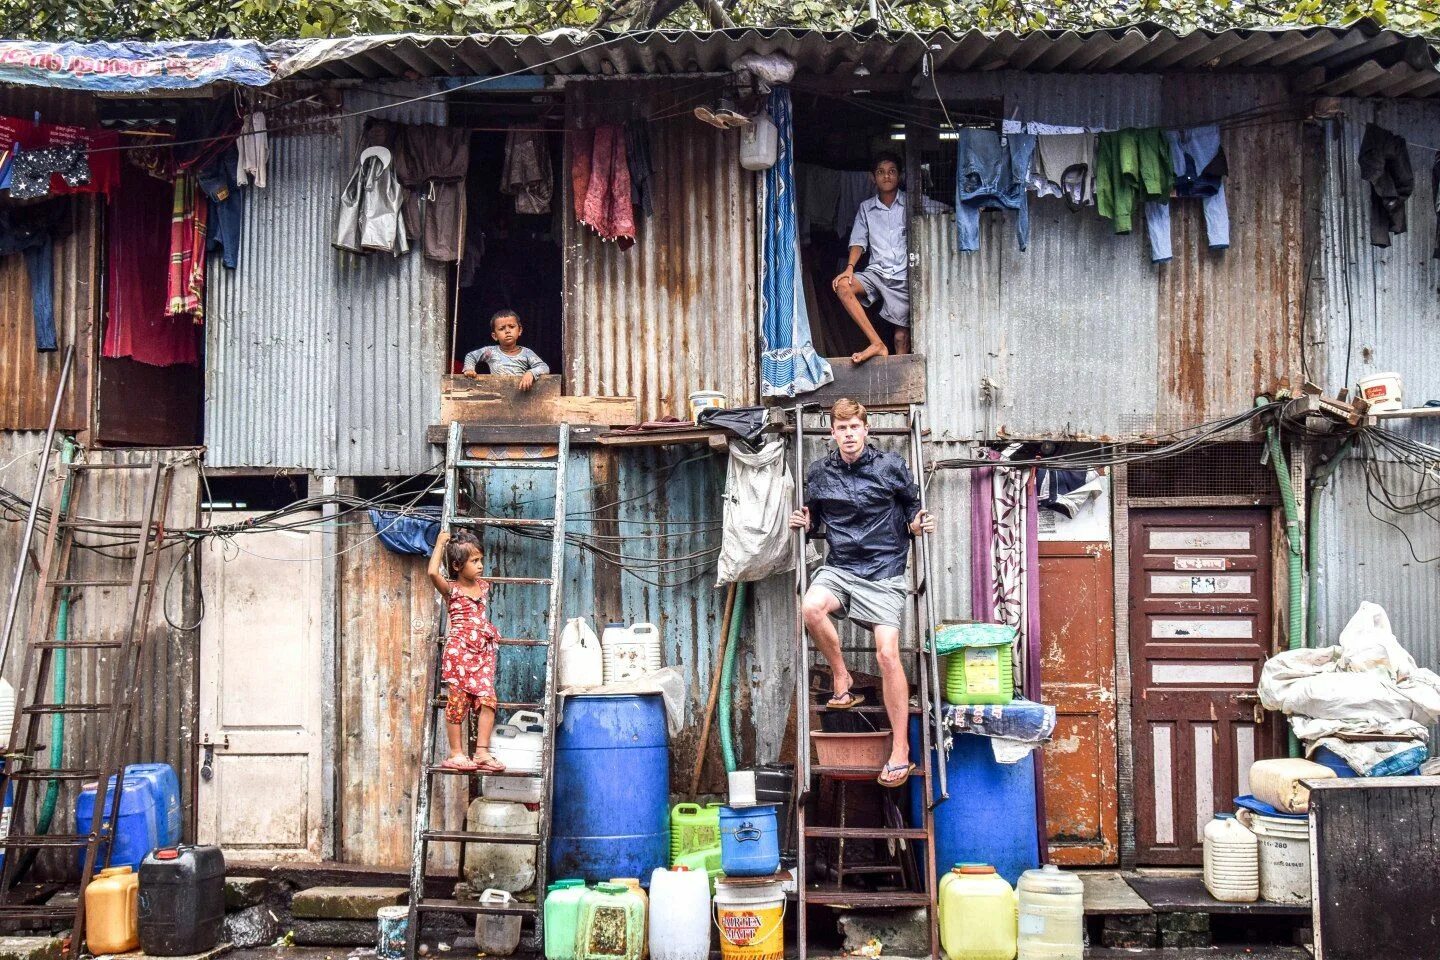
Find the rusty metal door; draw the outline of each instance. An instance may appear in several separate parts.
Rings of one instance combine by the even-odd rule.
[[[1107,542],[1044,542],[1039,543],[1042,662],[1041,675],[1043,702],[1056,706],[1057,723],[1052,740],[1044,746],[1047,832],[1051,861],[1068,866],[1114,864],[1117,860],[1117,782],[1114,626],[1112,549]]]
[[[1215,812],[1232,809],[1234,796],[1248,792],[1248,769],[1253,760],[1277,754],[1276,725],[1265,721],[1256,693],[1260,670],[1272,644],[1272,565],[1269,509],[1132,510],[1130,513],[1130,636],[1137,859],[1141,864],[1200,864],[1202,830]]]

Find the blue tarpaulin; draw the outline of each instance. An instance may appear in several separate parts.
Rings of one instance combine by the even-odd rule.
[[[268,84],[273,76],[265,46],[250,40],[163,42],[39,42],[0,40],[0,82],[6,83],[96,91],[133,92],[198,88],[221,80],[255,87]]]
[[[439,508],[417,508],[406,514],[376,509],[368,510],[370,519],[382,544],[393,552],[411,555],[428,555],[433,549],[440,527]]]

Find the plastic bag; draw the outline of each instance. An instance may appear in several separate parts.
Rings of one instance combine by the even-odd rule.
[[[786,444],[778,438],[768,442],[753,454],[731,446],[724,499],[722,546],[718,562],[717,585],[733,582],[755,581],[793,569],[796,561],[795,536],[788,526],[788,515],[793,508],[794,482],[786,468]]]

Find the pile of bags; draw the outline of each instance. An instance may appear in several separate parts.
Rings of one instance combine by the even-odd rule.
[[[1421,667],[1397,642],[1384,609],[1365,601],[1340,634],[1338,646],[1286,651],[1265,662],[1258,689],[1263,706],[1287,714],[1296,737],[1304,742],[1307,758],[1324,746],[1365,777],[1411,773],[1425,761],[1431,725],[1440,719],[1440,675]]]

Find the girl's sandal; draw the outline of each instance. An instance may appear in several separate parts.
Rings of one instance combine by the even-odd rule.
[[[466,759],[458,759],[451,757],[442,762],[439,766],[442,769],[468,773],[476,772],[479,768],[473,761]]]
[[[487,753],[482,759],[478,755],[471,760],[475,764],[475,768],[478,772],[488,774],[497,774],[505,772],[506,766]]]

